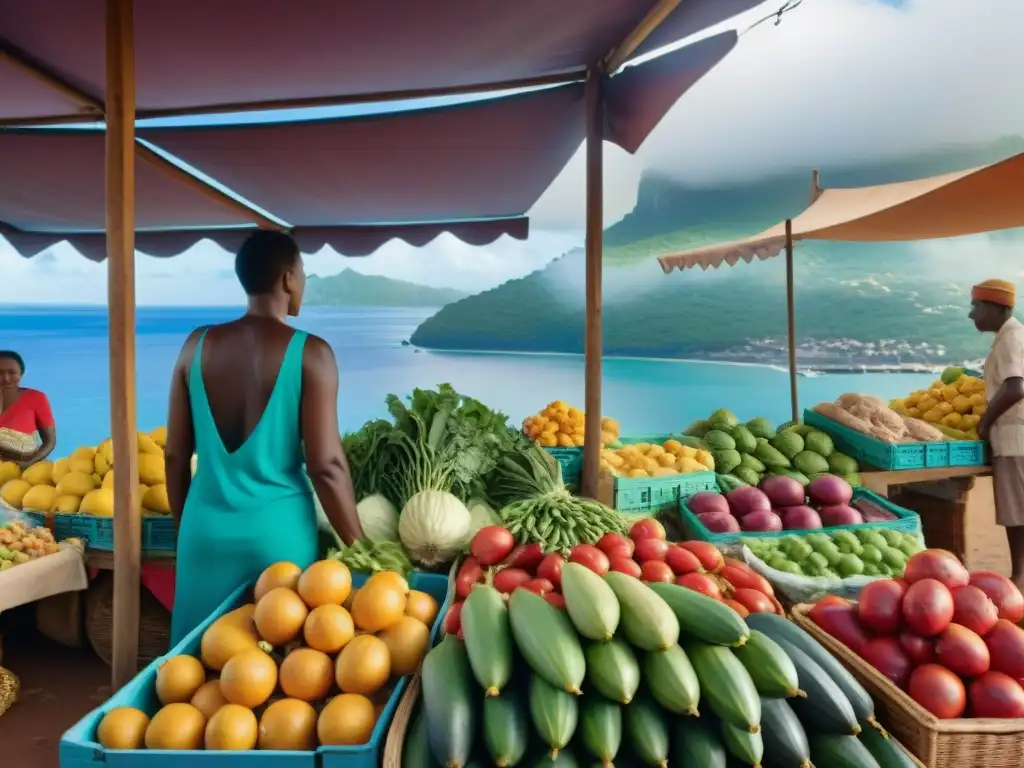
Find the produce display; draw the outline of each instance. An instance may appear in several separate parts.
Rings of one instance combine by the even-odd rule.
[[[789,574],[816,578],[839,579],[860,576],[902,577],[908,558],[924,548],[915,535],[888,529],[861,529],[854,531],[838,531],[832,534],[820,532],[799,536],[793,535],[771,539],[744,538],[743,542],[757,558],[776,571]]]
[[[527,417],[522,424],[522,432],[532,441],[538,441],[542,447],[580,447],[584,446],[585,426],[585,414],[583,410],[567,405],[564,401],[556,400],[549,404],[537,414]],[[620,428],[617,421],[604,416],[601,420],[601,445],[609,445],[617,443],[620,437]]]
[[[421,669],[421,700],[409,726],[403,748],[403,764],[460,767],[476,764],[576,766],[584,763],[715,768],[728,765],[841,766],[906,765],[906,753],[877,729],[872,699],[850,674],[808,634],[776,613],[750,613],[746,621],[726,603],[667,580],[644,581],[612,564],[634,562],[638,550],[697,552],[724,575],[729,567],[722,555],[704,542],[697,551],[663,541],[652,519],[627,538],[609,536],[600,547],[578,548],[565,563],[559,554],[539,560],[534,573],[522,567],[525,549],[481,532],[472,543],[476,574],[461,573],[457,588],[464,599],[445,617],[446,638],[428,653]],[[690,575],[701,575],[701,558],[695,556]],[[668,554],[643,561],[668,565]]]
[[[328,549],[327,558],[337,560],[353,571],[358,572],[375,573],[385,571],[395,572],[407,577],[412,572],[413,566],[401,545],[395,541],[374,541],[365,539],[356,541],[351,545],[343,546],[339,549]]]
[[[51,531],[44,527],[33,527],[20,522],[8,522],[0,526],[0,572],[58,552],[60,548]],[[74,538],[67,541],[72,544],[79,543]]]
[[[600,471],[616,477],[641,478],[670,476],[695,472],[715,471],[715,462],[710,450],[686,445],[676,439],[669,439],[660,444],[643,442],[625,445],[619,448],[604,448],[601,453]]]
[[[811,620],[864,659],[924,708],[940,719],[968,717],[1001,718],[1024,718],[1024,630],[1018,625],[1024,617],[1024,596],[1010,580],[989,570],[970,573],[951,552],[927,549],[910,557],[901,579],[876,580],[863,589],[856,604],[831,595],[815,605],[809,613]]]
[[[41,461],[21,471],[13,462],[0,462],[0,498],[13,509],[54,514],[81,514],[112,518],[114,511],[113,443],[108,438],[95,447],[85,446],[76,449],[70,456],[53,461]],[[166,489],[163,446],[166,440],[166,427],[159,427],[151,432],[138,434],[138,464],[141,506],[140,513],[146,515],[166,515],[170,512]]]
[[[890,400],[889,407],[900,415],[921,420],[933,426],[947,438],[955,440],[978,440],[977,427],[987,408],[983,379],[966,374],[962,368],[947,368],[939,379],[932,383],[929,388],[913,392],[907,398]]]
[[[756,485],[767,476],[788,476],[806,485],[819,475],[830,474],[840,475],[851,485],[860,485],[859,468],[856,460],[837,451],[829,435],[802,424],[786,424],[777,429],[766,418],[754,418],[742,425],[731,411],[717,410],[706,419],[695,422],[685,430],[684,444],[711,451],[720,486],[725,491],[741,485]]]
[[[353,589],[350,570],[341,562],[324,559],[303,570],[287,561],[272,565],[261,574],[254,588],[253,601],[219,618],[204,631],[199,656],[179,655],[165,659],[156,674],[155,695],[161,706],[155,713],[124,706],[104,713],[95,738],[105,749],[242,750],[312,750],[319,746],[367,744],[396,679],[416,671],[428,649],[430,630],[440,607],[431,595],[410,589],[402,575],[386,571],[373,574],[361,588]]]

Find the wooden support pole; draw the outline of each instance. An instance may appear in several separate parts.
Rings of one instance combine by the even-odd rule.
[[[112,685],[116,691],[136,674],[140,609],[141,548],[141,524],[138,476],[135,373],[135,281],[134,256],[135,153],[134,140],[135,107],[134,36],[132,0],[105,0],[106,38],[106,200],[111,431],[114,454],[114,492],[115,496]]]
[[[585,367],[585,430],[584,457],[581,488],[582,495],[592,498],[597,497],[600,454],[602,365],[602,264],[603,242],[603,137],[604,117],[602,87],[603,74],[595,68],[589,71],[585,86],[586,132],[586,214],[585,237],[586,272]]]
[[[785,223],[785,230],[787,305],[787,325],[789,372],[791,395],[791,411],[793,421],[798,421],[800,417],[798,398],[798,382],[796,348],[795,313],[795,290],[794,285],[793,260],[792,219],[787,219]]]

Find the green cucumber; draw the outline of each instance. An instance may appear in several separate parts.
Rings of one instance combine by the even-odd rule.
[[[819,768],[881,768],[870,752],[856,736],[819,733],[812,733],[809,737],[811,757],[812,763]]]
[[[507,690],[502,696],[485,698],[483,704],[483,731],[484,743],[494,765],[503,768],[516,765],[522,760],[529,741],[529,732],[528,711],[522,700],[511,691]]]
[[[726,752],[720,734],[713,724],[702,718],[675,718],[671,726],[672,732],[671,763],[673,768],[725,768],[727,761]]]
[[[421,686],[429,745],[436,761],[447,768],[462,768],[467,765],[476,735],[476,717],[479,706],[477,689],[472,674],[463,642],[449,634],[426,655],[421,670]]]
[[[409,768],[433,768],[437,765],[434,759],[428,742],[426,718],[422,706],[418,706],[416,711],[411,720],[406,733],[402,749],[402,766]]]
[[[614,638],[606,643],[593,644],[587,647],[585,654],[586,666],[586,679],[602,695],[621,704],[629,704],[635,696],[640,682],[640,669],[633,651],[625,642]]]
[[[578,768],[578,763],[572,751],[564,749],[559,751],[557,755],[552,756],[550,753],[546,753],[536,761],[533,768]]]
[[[697,716],[700,697],[700,687],[698,679],[691,663],[685,652],[678,644],[666,650],[646,653],[643,663],[643,678],[657,703],[670,712],[691,716]]]
[[[787,698],[804,695],[799,687],[797,671],[791,660],[780,646],[760,631],[755,630],[751,632],[749,641],[741,647],[734,649],[734,653],[748,671],[760,695],[764,697]]]
[[[484,689],[487,697],[498,696],[510,680],[512,668],[512,645],[509,627],[508,609],[500,593],[493,587],[481,584],[476,586],[462,604],[461,625],[470,665],[476,680]]]
[[[880,728],[874,716],[874,702],[866,690],[838,660],[812,636],[795,624],[784,617],[768,614],[752,614],[745,620],[750,628],[759,630],[775,641],[785,640],[805,653],[825,671],[847,698],[858,720],[866,721],[876,728]]]
[[[675,584],[656,582],[652,582],[647,586],[667,603],[677,617],[680,625],[680,630],[685,636],[707,643],[737,647],[745,643],[749,635],[749,629],[740,616],[728,606],[719,601],[697,592]]]
[[[675,614],[665,601],[642,581],[626,574],[615,572],[609,572],[603,577],[618,598],[621,614],[620,621],[626,639],[632,644],[645,651],[666,650],[679,641],[680,624]]]
[[[859,736],[861,742],[874,758],[880,768],[916,768],[917,764],[904,748],[890,737],[885,736],[875,728],[865,728]]]
[[[573,695],[551,685],[536,673],[531,679],[529,691],[529,709],[534,727],[552,756],[556,757],[560,750],[564,749],[575,733],[579,717],[577,700]]]
[[[575,629],[564,612],[556,608],[541,596],[525,589],[515,589],[509,601],[509,620],[515,644],[531,669],[554,687],[576,695],[580,694],[586,668],[584,653]]]
[[[770,757],[771,764],[780,768],[810,768],[810,752],[807,737],[802,725],[787,701],[785,699],[761,697],[762,713],[761,725],[765,750]]]
[[[745,765],[759,768],[764,755],[764,746],[761,732],[753,733],[744,728],[738,728],[723,720],[721,723],[724,745],[728,753],[739,760]]]
[[[620,748],[622,739],[622,714],[620,705],[599,696],[584,696],[581,703],[581,721],[582,743],[589,752],[600,760],[603,768],[610,768]]]
[[[659,707],[652,700],[642,696],[625,707],[624,718],[625,729],[630,746],[643,763],[658,768],[667,768],[669,754],[669,734],[668,723]]]
[[[761,713],[760,700],[752,679],[746,669],[729,648],[701,643],[687,644],[685,649],[699,680],[700,689],[713,712],[720,718],[738,728],[745,728],[751,733],[758,732]]]
[[[569,617],[580,634],[589,639],[599,641],[606,641],[612,638],[620,622],[620,606],[615,594],[607,583],[596,573],[580,564],[569,562],[562,567],[561,590]]]
[[[836,683],[819,665],[800,649],[780,639],[779,644],[787,653],[797,669],[800,687],[807,695],[802,698],[798,697],[791,700],[791,706],[807,729],[838,735],[857,735],[861,730],[852,706]]]

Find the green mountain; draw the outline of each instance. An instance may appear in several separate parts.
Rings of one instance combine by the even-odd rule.
[[[311,275],[307,278],[305,301],[309,306],[366,306],[389,307],[441,307],[464,298],[467,294],[453,289],[428,287],[414,283],[373,275],[365,275],[346,268],[338,274],[326,277]]]
[[[771,363],[784,362],[786,337],[785,266],[782,258],[716,270],[663,274],[653,256],[754,234],[807,206],[811,185],[811,172],[801,169],[740,185],[688,186],[653,172],[642,178],[635,210],[605,232],[603,321],[605,355],[711,359]],[[966,317],[970,284],[990,276],[1016,277],[1024,263],[1024,233],[1016,230],[973,238],[925,243],[799,243],[795,255],[797,332],[801,365],[824,367],[939,363],[983,357],[991,341],[978,334]],[[582,353],[584,330],[584,261],[581,247],[550,262],[544,269],[444,307],[415,330],[411,343],[428,348]],[[1013,137],[979,147],[954,147],[902,159],[820,168],[825,187],[856,187],[942,173],[995,161],[1024,150],[1024,138]],[[1007,264],[1004,254],[1020,254],[1016,264]]]

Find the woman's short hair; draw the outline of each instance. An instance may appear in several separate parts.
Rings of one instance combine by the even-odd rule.
[[[294,267],[300,257],[299,247],[294,239],[287,233],[270,230],[261,230],[252,234],[245,240],[237,253],[235,261],[235,272],[246,294],[250,296],[269,294],[283,275]]]
[[[17,352],[9,350],[0,350],[0,359],[6,359],[14,361],[19,367],[21,373],[24,374],[26,366],[23,357]]]

